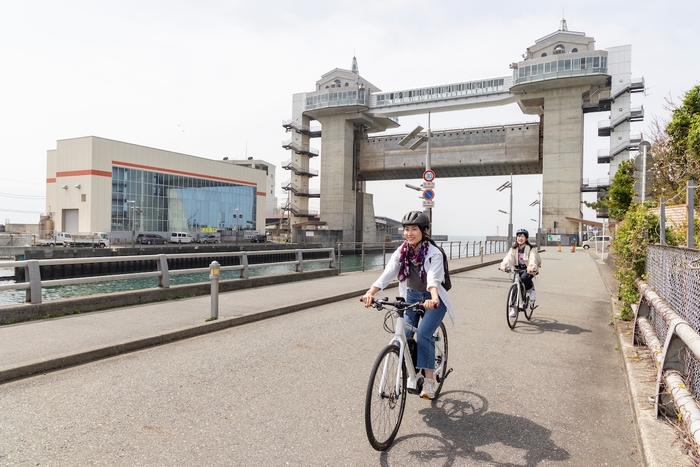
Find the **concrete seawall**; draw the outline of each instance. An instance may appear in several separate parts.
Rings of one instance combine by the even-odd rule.
[[[203,283],[179,285],[164,289],[157,288],[104,294],[99,294],[83,297],[54,300],[36,304],[28,304],[0,306],[0,325],[9,324],[58,315],[89,312],[143,304],[188,297],[207,295],[211,293],[211,285],[208,281]],[[219,286],[220,292],[225,292],[285,283],[333,276],[338,275],[337,269],[330,268],[305,272],[254,277],[247,279],[233,279],[220,281]]]

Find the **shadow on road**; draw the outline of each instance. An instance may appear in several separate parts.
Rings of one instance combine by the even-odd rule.
[[[488,412],[488,402],[483,396],[469,391],[451,391],[444,393],[428,407],[419,411],[426,425],[439,431],[440,435],[426,433],[409,435],[397,438],[391,448],[380,455],[380,465],[385,466],[414,465],[446,466],[483,464],[493,466],[535,466],[544,461],[563,461],[569,459],[570,455],[566,450],[557,446],[551,439],[552,431],[525,418],[496,412]]]
[[[575,335],[592,332],[591,330],[572,325],[561,323],[554,319],[548,318],[539,318],[535,316],[529,321],[523,319],[519,320],[513,332],[527,333],[526,334],[550,332],[571,335]]]

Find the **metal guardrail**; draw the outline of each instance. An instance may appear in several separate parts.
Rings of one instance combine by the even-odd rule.
[[[287,253],[294,253],[297,258],[293,261],[268,262],[253,264],[249,264],[249,257],[269,255],[270,251],[238,252],[225,252],[145,255],[110,257],[27,260],[19,261],[0,261],[0,268],[25,268],[27,282],[4,284],[0,284],[0,291],[9,290],[27,290],[27,302],[34,304],[42,303],[42,288],[49,287],[153,277],[158,277],[158,288],[170,288],[170,276],[175,275],[199,273],[206,273],[210,271],[210,267],[169,270],[168,259],[205,258],[240,257],[240,265],[220,266],[220,271],[235,270],[240,270],[240,279],[249,279],[250,269],[277,266],[295,265],[296,272],[304,272],[304,264],[311,263],[328,262],[331,269],[336,267],[335,254],[334,248],[316,248],[312,249],[274,250],[274,254]],[[50,266],[95,263],[113,263],[127,261],[156,261],[157,271],[106,275],[50,280],[42,280],[40,266]],[[327,252],[329,257],[323,258],[304,258],[304,253]]]
[[[505,241],[489,240],[491,241],[482,241],[464,242],[460,241],[452,242],[442,242],[436,241],[436,244],[442,248],[449,259],[455,259],[479,256],[482,254],[489,254],[501,252],[505,252],[508,247]],[[381,268],[386,267],[386,256],[387,252],[392,253],[394,249],[400,245],[401,241],[392,241],[394,242],[372,243],[352,242],[338,243],[337,252],[338,273],[342,273],[342,266],[343,250],[351,249],[355,257],[359,251],[361,258],[360,266],[358,270],[365,271],[367,265],[365,259],[368,253],[382,254],[382,263]],[[379,269],[379,264],[377,263],[373,269]]]
[[[651,350],[657,370],[656,390],[653,396],[656,415],[663,409],[674,411],[677,406],[696,443],[700,445],[700,408],[697,402],[700,384],[700,336],[698,327],[700,323],[700,271],[698,267],[700,251],[681,248],[653,245],[648,248],[646,265],[647,281],[637,279],[636,284],[641,296],[635,313],[634,330],[634,344],[643,343]]]

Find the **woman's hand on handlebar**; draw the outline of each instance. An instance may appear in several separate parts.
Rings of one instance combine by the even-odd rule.
[[[374,301],[374,294],[380,290],[379,288],[373,286],[365,293],[361,299],[361,300],[365,305],[366,308],[370,307]]]
[[[438,308],[439,304],[440,304],[439,299],[428,299],[430,300],[425,300],[422,304],[423,308],[427,310]]]

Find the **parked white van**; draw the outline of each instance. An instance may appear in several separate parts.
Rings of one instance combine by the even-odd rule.
[[[177,244],[186,243],[190,243],[194,241],[194,239],[189,233],[183,232],[172,232],[170,238],[169,242],[172,243],[179,243]]]
[[[611,237],[609,236],[602,236],[598,235],[600,236],[595,236],[586,241],[582,242],[582,248],[586,250],[592,247],[598,249],[602,249],[602,251],[607,251],[609,248]]]

